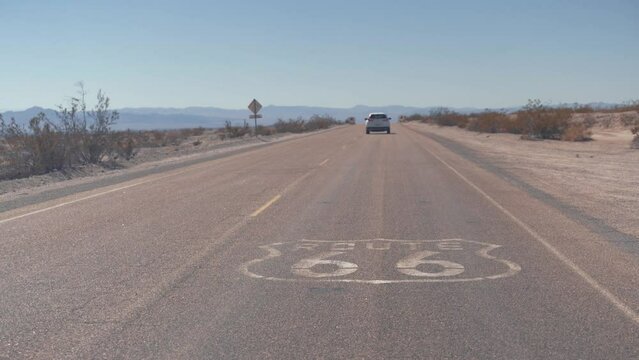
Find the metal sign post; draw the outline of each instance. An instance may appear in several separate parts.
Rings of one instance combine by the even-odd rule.
[[[258,114],[262,107],[262,105],[255,99],[253,99],[251,103],[248,105],[248,109],[254,114],[249,117],[254,120],[254,135],[257,136],[257,120],[258,118],[262,118],[262,114]]]

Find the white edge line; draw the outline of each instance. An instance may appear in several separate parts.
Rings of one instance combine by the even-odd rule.
[[[513,214],[476,185],[443,159],[428,149],[422,146],[421,147],[449,169],[486,199],[494,206],[507,216],[540,243],[551,253],[562,262],[571,270],[578,275],[596,291],[605,298],[628,318],[639,325],[639,314],[610,291],[600,284],[591,276],[536,232],[529,226]]]

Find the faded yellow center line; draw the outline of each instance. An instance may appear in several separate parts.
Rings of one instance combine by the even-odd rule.
[[[326,164],[331,159],[326,158],[328,159],[326,159],[319,164],[319,166],[322,166]]]
[[[281,194],[279,195],[277,195],[270,200],[261,207],[254,212],[249,216],[254,217],[256,217],[257,216],[281,198]]]

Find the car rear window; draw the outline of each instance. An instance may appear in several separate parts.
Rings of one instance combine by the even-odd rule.
[[[372,119],[385,119],[388,117],[384,114],[374,114],[369,117]]]

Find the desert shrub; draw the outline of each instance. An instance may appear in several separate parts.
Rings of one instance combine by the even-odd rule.
[[[1,172],[3,177],[23,177],[71,167],[82,164],[100,164],[107,160],[111,161],[117,154],[118,143],[111,129],[119,117],[117,111],[109,110],[110,100],[100,89],[97,94],[97,103],[92,110],[87,111],[83,84],[79,83],[80,97],[73,97],[66,106],[59,105],[56,114],[57,120],[50,120],[44,113],[40,113],[30,120],[28,127],[20,127],[13,118],[9,124],[0,119],[0,135],[3,151],[1,162],[5,168]]]
[[[635,135],[631,143],[631,148],[635,149],[639,149],[639,124],[638,124],[632,128],[631,131],[633,135]]]
[[[573,123],[569,124],[567,128],[566,128],[561,136],[561,140],[566,141],[586,141],[591,140],[592,133],[586,123],[580,122],[582,123]]]
[[[522,130],[518,121],[507,114],[502,112],[492,111],[485,111],[485,112],[471,115],[466,127],[468,130],[487,133],[509,133],[520,134]]]
[[[280,119],[273,125],[278,133],[300,133],[304,131],[305,120],[300,117],[296,119],[290,119],[286,121],[281,119]]]
[[[81,131],[82,142],[81,151],[82,161],[94,164],[100,163],[106,157],[117,151],[118,144],[113,139],[111,127],[116,123],[119,118],[119,113],[109,109],[110,104],[110,100],[100,89],[97,94],[97,102],[93,110],[89,112],[89,116],[93,121],[89,126],[87,131]],[[85,107],[83,100],[81,106]]]
[[[343,123],[330,116],[326,115],[321,116],[319,115],[313,115],[310,119],[306,120],[300,117],[296,119],[291,119],[287,120],[279,119],[273,126],[278,133],[300,133],[309,131],[313,131],[330,128],[335,125],[343,124]]]
[[[639,111],[639,100],[631,100],[620,106],[614,108],[613,110],[616,111]]]
[[[190,128],[180,129],[180,136],[184,139],[188,138],[192,136],[198,136],[202,135],[205,131],[206,130],[202,127],[199,127],[195,128]]]
[[[57,130],[49,121],[44,113],[40,113],[30,120],[28,129],[19,126],[13,118],[7,125],[0,117],[0,136],[3,140],[3,162],[5,166],[2,173],[5,178],[13,178],[30,176],[64,168],[67,163],[67,152],[65,146],[65,135]]]
[[[583,124],[588,128],[592,128],[597,122],[596,118],[591,114],[587,114],[589,115],[584,116],[583,120]]]
[[[414,121],[425,122],[430,122],[428,116],[426,115],[418,114],[417,113],[407,116],[401,116],[400,118],[400,122],[410,122]]]
[[[136,156],[138,152],[138,138],[139,138],[136,134],[129,130],[125,132],[120,132],[115,134],[114,144],[115,142],[115,152],[114,159],[123,158],[121,159],[130,160]]]
[[[250,134],[251,130],[249,124],[245,121],[244,121],[242,126],[236,126],[232,125],[231,121],[226,121],[224,131],[224,138],[236,138],[245,136],[246,134]]]
[[[274,134],[276,133],[276,129],[273,127],[268,126],[258,125],[256,131],[257,135],[265,136],[269,136]]]
[[[450,109],[442,107],[432,110],[429,115],[429,121],[441,126],[457,126],[463,129],[467,125],[469,121],[469,117],[450,110]]]
[[[178,146],[182,142],[183,138],[180,130],[167,130],[165,131],[164,132],[164,136],[162,142],[162,146]]]
[[[573,112],[576,113],[591,113],[595,112],[595,110],[592,106],[588,105],[575,104],[572,109]]]
[[[552,139],[560,139],[570,124],[570,119],[572,115],[572,109],[568,108],[554,108],[543,105],[540,100],[529,100],[527,105],[521,111],[517,112],[517,118],[523,131],[523,138]]]
[[[144,146],[153,146],[151,145],[160,146],[165,146],[164,141],[165,133],[161,131],[155,130],[156,131],[152,131],[148,134],[150,135],[149,140],[151,140],[144,144],[146,145]]]
[[[135,137],[138,147],[154,147],[177,146],[190,137],[193,133],[193,129],[180,129],[178,130],[160,130],[142,131],[135,133]]]
[[[633,113],[625,113],[621,115],[620,119],[623,126],[632,126],[639,125],[639,114],[635,112],[631,112]]]
[[[304,131],[312,131],[331,128],[329,127],[339,124],[339,122],[334,118],[330,116],[326,115],[322,116],[318,115],[313,115],[309,120],[305,122],[304,127]]]

